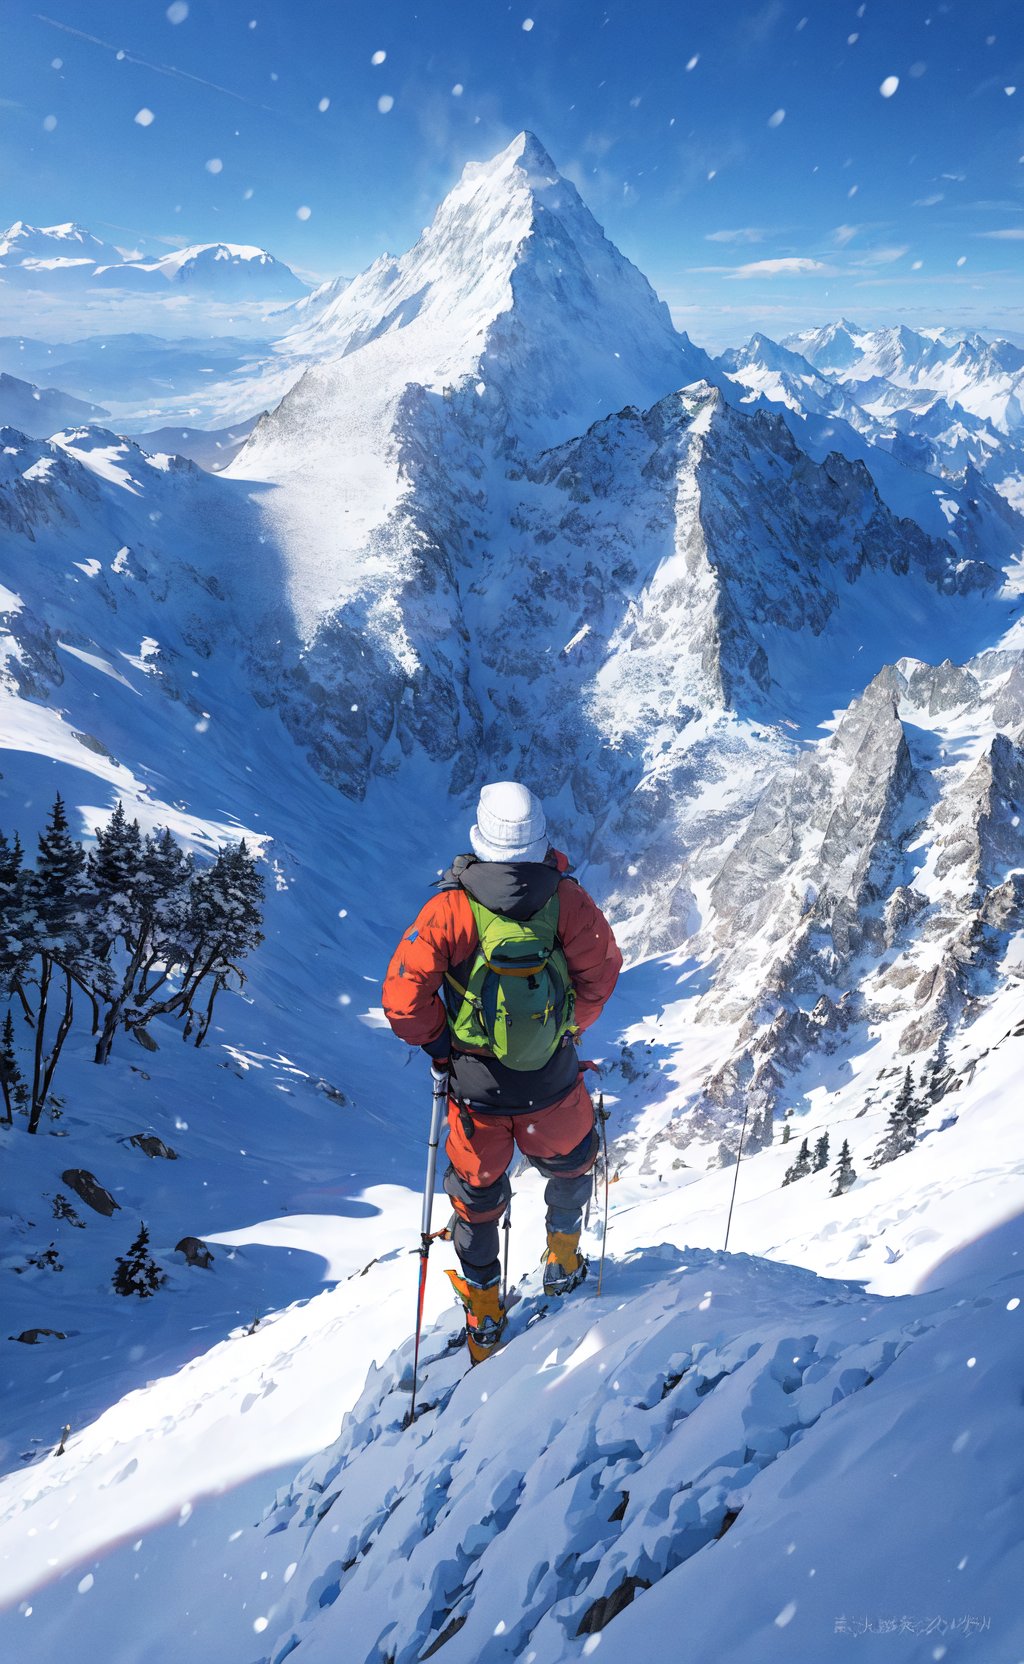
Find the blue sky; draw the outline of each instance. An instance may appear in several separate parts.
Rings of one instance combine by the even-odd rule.
[[[615,241],[647,274],[694,338],[716,345],[763,326],[769,334],[843,313],[859,321],[979,323],[1020,330],[1024,247],[1024,9],[1018,0],[739,0],[625,0],[608,5],[572,0],[382,0],[372,6],[350,0],[41,0],[5,0],[0,78],[0,220],[77,221],[128,250],[219,239],[262,244],[308,277],[356,272],[383,251],[407,248],[466,160],[487,157],[525,126],[536,131]]]

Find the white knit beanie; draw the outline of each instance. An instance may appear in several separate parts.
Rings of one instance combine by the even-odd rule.
[[[544,810],[541,804],[525,786],[510,780],[483,786],[479,799],[476,824],[470,828],[470,838],[474,852],[480,860],[494,862],[543,862],[549,848]]]

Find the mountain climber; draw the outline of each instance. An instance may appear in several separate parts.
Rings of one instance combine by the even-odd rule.
[[[484,786],[470,835],[473,853],[459,855],[439,882],[441,892],[426,903],[392,956],[383,989],[383,1009],[395,1033],[449,1072],[446,1192],[453,1202],[452,1236],[463,1274],[447,1271],[467,1314],[467,1341],[474,1364],[490,1354],[507,1322],[501,1299],[497,1226],[511,1199],[508,1168],[516,1146],[546,1178],[547,1234],[543,1288],[549,1295],[570,1292],[587,1273],[579,1248],[583,1211],[589,1197],[599,1142],[595,1113],[575,1043],[601,1012],[616,983],[623,960],[607,920],[585,890],[568,875],[568,858],[549,845],[543,806],[524,785],[506,781]]]

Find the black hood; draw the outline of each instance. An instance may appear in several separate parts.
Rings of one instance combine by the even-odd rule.
[[[490,910],[515,920],[525,920],[540,910],[556,893],[562,875],[553,862],[527,862],[511,863],[483,862],[471,857],[459,856],[442,882],[443,887],[461,886],[474,898]]]

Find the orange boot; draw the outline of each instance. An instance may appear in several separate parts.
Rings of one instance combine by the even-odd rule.
[[[506,1327],[507,1317],[501,1303],[499,1278],[482,1286],[450,1269],[445,1272],[466,1312],[466,1336],[471,1359],[474,1365],[489,1357],[495,1349]]]
[[[549,1230],[547,1234],[547,1247],[542,1259],[544,1267],[543,1281],[544,1291],[546,1295],[562,1295],[574,1289],[587,1276],[588,1262],[579,1252],[580,1232],[568,1233],[553,1232]]]

